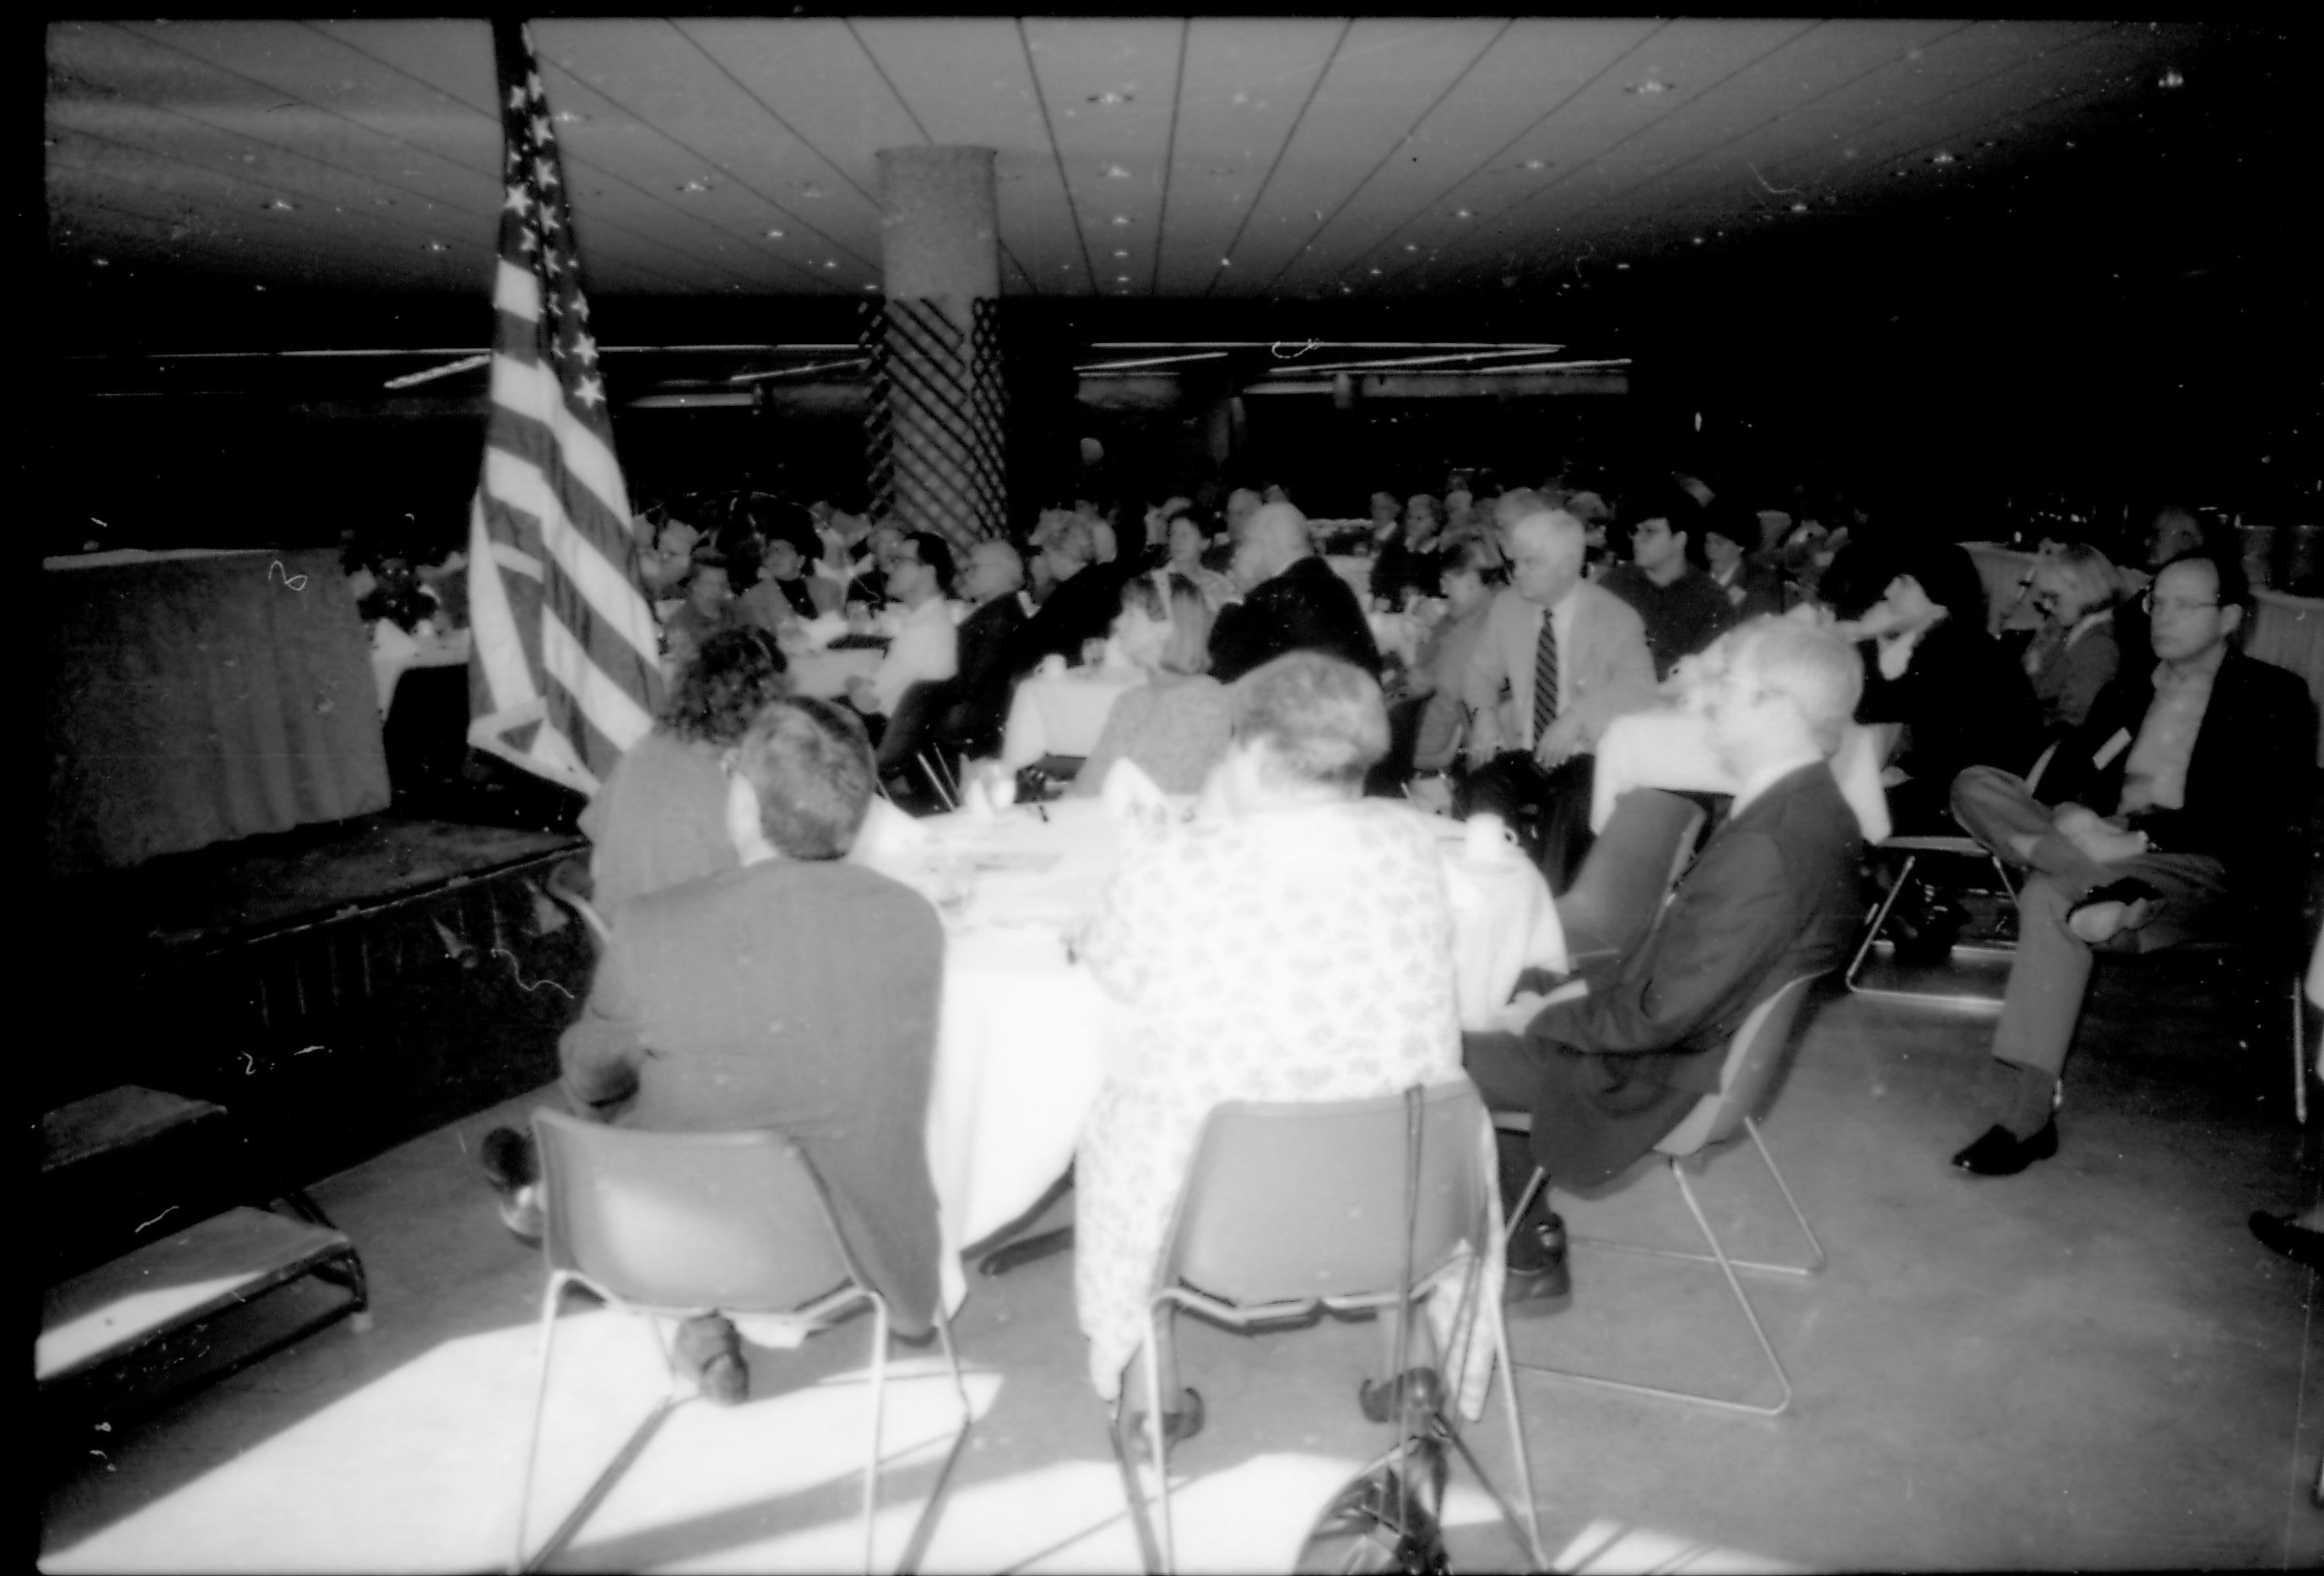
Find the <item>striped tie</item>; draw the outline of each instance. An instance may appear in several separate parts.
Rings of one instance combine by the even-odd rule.
[[[1533,739],[1536,744],[1555,720],[1558,711],[1559,659],[1554,620],[1548,609],[1543,612],[1535,672],[1533,718]]]

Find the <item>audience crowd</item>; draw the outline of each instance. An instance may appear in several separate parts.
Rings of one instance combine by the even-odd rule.
[[[1679,473],[1603,490],[1563,465],[1534,487],[1455,470],[1431,492],[1372,493],[1368,520],[1310,521],[1277,484],[1059,502],[1019,539],[962,543],[836,506],[758,500],[711,530],[661,512],[641,567],[676,676],[667,715],[625,758],[587,811],[596,905],[611,932],[595,991],[565,1041],[566,1092],[581,1113],[651,1127],[774,1126],[799,1134],[906,1330],[927,1324],[937,1285],[921,1110],[934,1061],[945,929],[926,899],[844,856],[877,795],[927,813],[1000,749],[1018,687],[1060,665],[1105,668],[1126,682],[1068,793],[1100,794],[1120,761],[1195,809],[1179,835],[1134,844],[1079,944],[1079,964],[1123,1005],[1125,1043],[1082,1134],[1075,1283],[1093,1384],[1113,1399],[1139,1347],[1153,1265],[1205,1112],[1225,1100],[1331,1100],[1468,1074],[1491,1107],[1527,1114],[1530,1137],[1504,1138],[1508,1299],[1554,1308],[1568,1280],[1549,1184],[1588,1187],[1622,1172],[1719,1087],[1721,1046],[1783,985],[1843,964],[1897,861],[1865,842],[1831,763],[1845,748],[1870,749],[1896,834],[1969,836],[2024,875],[2007,996],[1994,1037],[1996,1124],[1952,1158],[1971,1175],[2006,1176],[2058,1152],[2061,1076],[2095,952],[2143,954],[2200,937],[2297,934],[2282,829],[2301,819],[2315,762],[2315,715],[2299,679],[2239,653],[2251,601],[2238,558],[2181,510],[2162,510],[2131,570],[2093,541],[2045,542],[2015,604],[1996,609],[1964,548],[1839,502],[1765,512]],[[1463,1029],[1454,1004],[1452,925],[1424,810],[1499,818],[1561,899],[1591,853],[1595,759],[1610,729],[1644,712],[1691,717],[1702,765],[1729,785],[1658,910],[1568,978],[1526,977],[1494,1029]],[[1899,954],[1941,959],[1965,916],[1916,882],[1891,911]],[[749,1382],[732,1329],[709,1319],[686,1342],[707,1394],[735,1400]],[[500,1134],[486,1157],[512,1226],[536,1226],[539,1186],[522,1139]],[[855,649],[867,665],[826,701],[791,693],[803,661]],[[399,622],[418,612],[419,585],[401,560],[377,566],[367,607]],[[2319,1221],[2265,1219],[2270,1245],[2313,1255]],[[1168,1378],[1174,1437],[1200,1427],[1200,1401]]]

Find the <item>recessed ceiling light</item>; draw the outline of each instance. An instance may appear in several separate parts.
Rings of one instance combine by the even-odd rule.
[[[1116,249],[1111,255],[1118,259],[1127,259],[1130,254],[1127,249]]]
[[[839,264],[835,260],[828,260],[825,262],[824,266],[828,270],[835,270],[838,268]]]
[[[1941,151],[1932,155],[1930,161],[1933,164],[1942,166],[1956,162],[1956,155],[1948,151]]]
[[[1526,170],[1531,171],[1537,171],[1546,168],[1548,161],[1539,158],[1530,158],[1523,161],[1522,167]]]
[[[1699,246],[1706,244],[1704,236],[1698,235],[1692,237],[1692,244]]]
[[[1131,276],[1125,274],[1120,274],[1116,276],[1116,283],[1130,283]]]
[[[264,283],[257,283],[253,287],[255,291],[263,293],[266,291],[268,288]]]
[[[1376,276],[1382,274],[1382,270],[1377,266],[1373,266],[1369,269],[1370,274]]]
[[[1474,217],[1472,210],[1465,207],[1455,209],[1454,217],[1462,219]]]
[[[424,249],[432,253],[442,253],[448,252],[449,248],[448,244],[440,241],[430,241],[424,244]]]
[[[880,287],[875,283],[866,283],[861,288],[867,292],[876,292]]]
[[[695,178],[686,181],[677,189],[683,194],[697,194],[708,191],[712,189],[712,182],[706,178]]]
[[[263,205],[268,209],[279,211],[295,211],[296,205],[285,199],[277,198]]]
[[[1790,211],[1795,214],[1803,214],[1810,211],[1810,205],[1804,201],[1795,201],[1790,207]]]
[[[91,258],[92,267],[104,268],[111,266],[110,259],[101,256]]]
[[[1620,262],[1616,264],[1617,271],[1628,271],[1632,265],[1627,262]]]
[[[1119,180],[1130,178],[1130,171],[1126,168],[1118,164],[1108,164],[1102,172],[1105,179]]]
[[[1116,106],[1134,101],[1134,93],[1127,91],[1109,90],[1094,95],[1088,96],[1085,102],[1108,107]]]
[[[786,232],[779,228],[769,228],[763,233],[767,238],[777,239],[785,238]]]
[[[2175,68],[2167,69],[2158,79],[2158,87],[2167,90],[2184,87],[2185,79],[2182,74]]]
[[[1404,244],[1404,250],[1409,253],[1416,253],[1419,249],[1417,244],[1410,243]]]
[[[1648,78],[1627,86],[1626,91],[1635,95],[1645,96],[1659,95],[1672,90],[1675,84],[1653,78]]]
[[[1231,257],[1222,257],[1219,261],[1219,266],[1223,267],[1227,267],[1231,266]]]
[[[1111,224],[1117,227],[1126,227],[1132,222],[1128,215],[1115,215],[1111,219]]]

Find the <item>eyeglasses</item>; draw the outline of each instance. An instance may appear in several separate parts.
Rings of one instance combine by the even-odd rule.
[[[2141,594],[2139,605],[2151,614],[2168,613],[2174,615],[2190,613],[2220,607],[2222,604],[2217,600],[2196,602],[2175,599],[2157,599],[2149,592]]]

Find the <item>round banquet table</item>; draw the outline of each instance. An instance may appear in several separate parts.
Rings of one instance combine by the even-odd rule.
[[[1036,671],[1020,680],[1011,702],[1004,733],[1001,763],[1013,770],[1050,755],[1085,757],[1091,752],[1117,699],[1144,682],[1144,675],[1134,670],[1075,668],[1056,675]]]
[[[1634,788],[1649,787],[1682,791],[1733,794],[1740,786],[1712,754],[1705,721],[1698,714],[1668,706],[1619,716],[1608,725],[1597,746],[1591,819],[1592,831],[1603,831],[1621,793]],[[1830,765],[1843,797],[1855,811],[1867,843],[1880,843],[1890,834],[1892,825],[1881,781],[1882,749],[1876,731],[1850,722]]]
[[[1030,1211],[1072,1164],[1081,1126],[1111,1067],[1120,1009],[1071,952],[1071,940],[1095,912],[1120,848],[1121,825],[1101,800],[1069,800],[1045,806],[1047,820],[1028,806],[982,816],[967,811],[913,822],[884,816],[866,828],[866,847],[853,857],[929,895],[945,917],[946,950],[936,1060],[931,1084],[927,1141],[940,1215],[944,1289],[948,1308],[965,1297],[963,1252]],[[1542,877],[1512,847],[1473,858],[1461,824],[1425,816],[1438,842],[1453,917],[1456,985],[1463,1026],[1488,1027],[1526,966],[1562,972],[1568,963],[1562,927]]]

